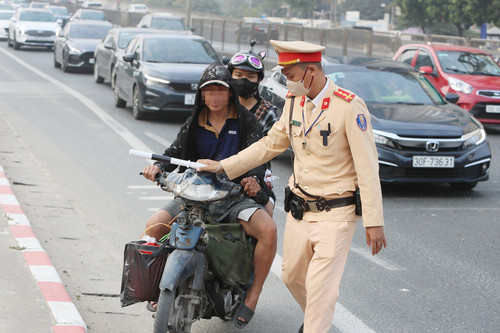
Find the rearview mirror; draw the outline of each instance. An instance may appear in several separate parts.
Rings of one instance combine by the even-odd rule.
[[[134,59],[134,54],[126,54],[128,55],[123,55],[122,59],[126,62],[132,63]]]
[[[430,66],[423,66],[419,68],[419,72],[423,74],[426,74],[435,76],[433,68]]]

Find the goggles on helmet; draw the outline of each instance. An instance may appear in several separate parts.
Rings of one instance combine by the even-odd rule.
[[[231,65],[236,66],[244,64],[249,66],[257,70],[261,70],[263,68],[263,64],[261,60],[256,56],[249,54],[236,54],[231,58],[230,63]]]

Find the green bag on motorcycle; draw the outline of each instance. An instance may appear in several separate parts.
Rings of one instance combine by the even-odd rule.
[[[206,224],[206,230],[209,240],[207,251],[209,261],[209,265],[212,271],[220,278],[228,284],[235,285],[246,286],[249,282],[252,270],[252,263],[254,248],[252,244],[248,239],[241,225],[237,223],[231,224]]]

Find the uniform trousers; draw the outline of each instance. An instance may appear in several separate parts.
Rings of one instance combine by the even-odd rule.
[[[324,333],[328,332],[332,324],[336,302],[339,294],[339,286],[356,226],[356,222],[338,222],[318,221],[314,222],[294,219],[289,212],[287,216],[283,242],[282,279],[304,312],[304,333]]]

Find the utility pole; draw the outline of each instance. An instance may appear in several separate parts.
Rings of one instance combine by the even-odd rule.
[[[191,0],[187,0],[187,15],[186,19],[189,30],[191,27],[191,12],[192,8],[191,4]]]
[[[330,20],[332,28],[335,28],[337,25],[337,20],[336,16],[337,12],[337,0],[331,0],[330,3]]]

